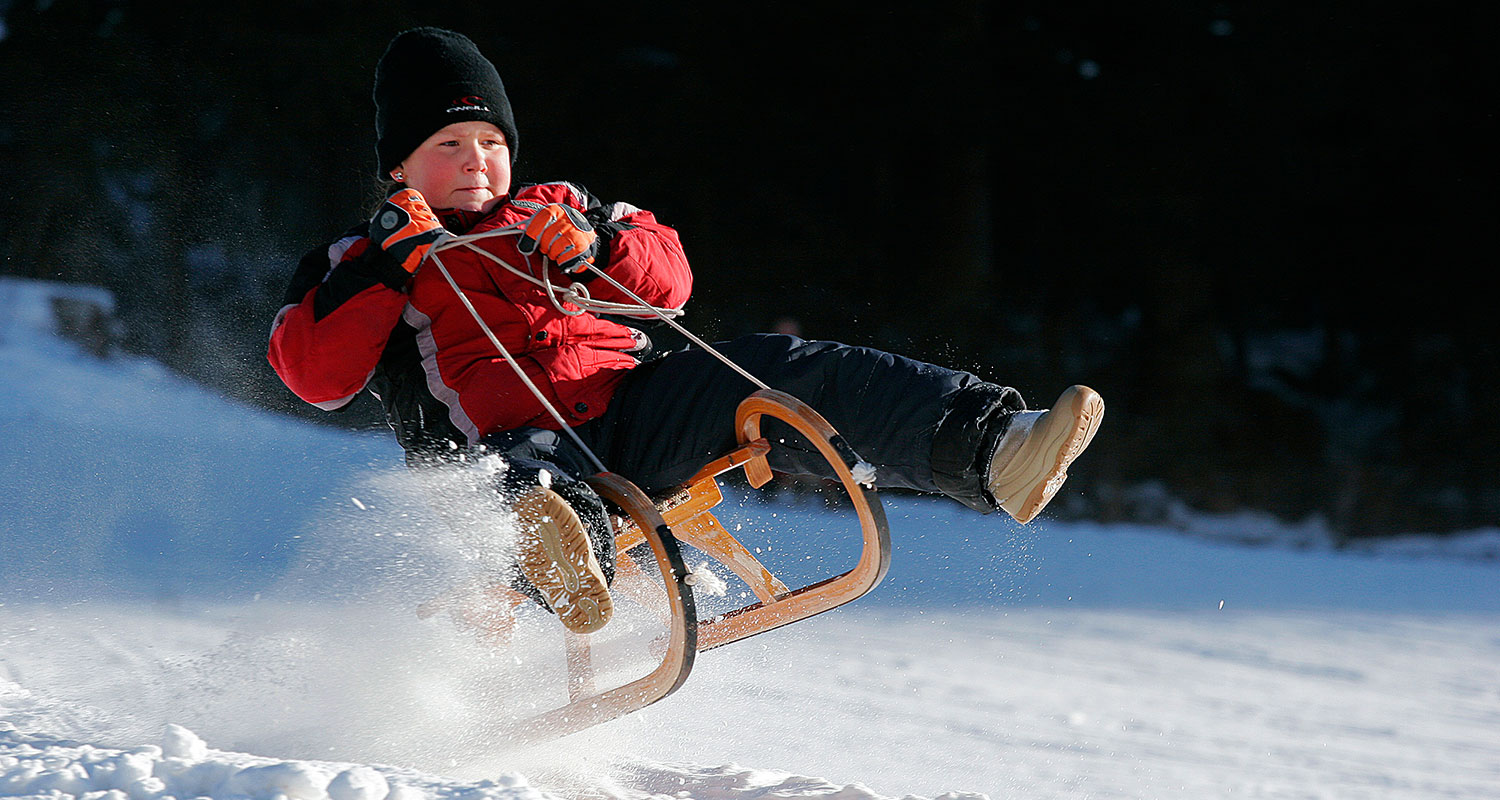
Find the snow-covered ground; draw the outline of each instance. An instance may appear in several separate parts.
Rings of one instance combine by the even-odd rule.
[[[505,740],[506,720],[535,699],[550,656],[542,649],[497,650],[443,617],[419,621],[412,607],[446,587],[475,553],[435,519],[387,435],[339,433],[234,405],[137,358],[98,359],[53,335],[52,297],[108,304],[87,290],[0,279],[0,796],[128,798],[473,798],[937,798],[1202,798],[1223,797],[1488,798],[1500,796],[1500,582],[1494,530],[1438,544],[1419,538],[1352,553],[1327,548],[1316,523],[1289,527],[1250,514],[1224,519],[1176,512],[1167,528],[1043,521],[1024,528],[926,498],[886,497],[896,552],[887,582],[853,606],[701,656],[685,688],[640,713],[546,745],[518,746]],[[765,549],[814,575],[845,553],[822,512],[731,500],[723,516],[753,531],[755,520],[777,513]],[[518,639],[542,641],[550,621],[528,613]]]

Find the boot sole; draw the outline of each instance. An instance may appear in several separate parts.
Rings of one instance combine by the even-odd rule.
[[[612,616],[613,606],[606,580],[594,554],[587,532],[578,516],[561,496],[549,489],[539,488],[517,501],[515,509],[524,525],[535,524],[535,531],[529,535],[523,530],[518,551],[518,564],[523,574],[539,591],[567,629],[576,633],[592,633],[602,628]]]
[[[1065,482],[1069,465],[1088,447],[1097,431],[1104,412],[1104,404],[1099,394],[1088,387],[1074,386],[1064,391],[1056,405],[1040,418],[1022,450],[1012,459],[992,485],[996,487],[1011,487],[1004,500],[1000,499],[1001,491],[992,491],[1003,508],[1021,524],[1028,523],[1042,511]],[[1023,497],[1010,497],[1014,493],[1024,493]]]

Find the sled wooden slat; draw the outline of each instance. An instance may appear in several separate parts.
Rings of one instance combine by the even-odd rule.
[[[677,538],[709,554],[727,567],[748,586],[760,602],[771,602],[778,597],[789,593],[787,586],[770,571],[710,513],[703,513],[672,527],[672,531]]]
[[[714,515],[704,510],[687,517],[672,512],[683,508],[679,507],[662,513],[676,539],[707,554],[724,565],[749,586],[759,601],[768,602],[779,596],[789,593],[787,587],[773,574],[741,543],[728,532]],[[623,553],[645,542],[644,536],[633,522],[621,522],[616,540],[618,552]],[[706,484],[693,487],[694,493],[703,492],[703,496],[720,497],[717,485],[710,480]]]
[[[722,501],[722,493],[714,479],[719,474],[765,456],[771,446],[763,439],[754,439],[744,444],[728,455],[706,465],[687,487],[659,501],[656,506],[675,537],[720,561],[749,586],[759,601],[766,602],[789,592],[787,587],[777,578],[709,512]],[[644,534],[634,520],[619,520],[617,524],[616,547],[621,554],[644,542]]]
[[[730,453],[705,465],[700,471],[687,481],[687,485],[694,486],[758,458],[763,460],[772,447],[767,439],[756,437],[741,442],[740,446]]]

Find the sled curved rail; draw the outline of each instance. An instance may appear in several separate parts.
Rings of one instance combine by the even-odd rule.
[[[662,661],[648,674],[626,684],[600,693],[594,693],[587,636],[567,633],[570,703],[522,722],[515,734],[523,740],[539,740],[563,736],[623,715],[656,702],[682,686],[691,670],[697,648],[697,624],[694,598],[688,588],[689,574],[677,543],[652,501],[634,484],[614,473],[600,473],[585,480],[600,496],[630,516],[645,532],[642,540],[649,542],[662,576],[670,629]]]

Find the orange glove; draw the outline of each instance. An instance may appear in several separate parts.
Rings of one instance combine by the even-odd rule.
[[[394,193],[383,203],[370,222],[369,237],[372,243],[386,251],[407,271],[414,274],[432,246],[449,235],[418,190],[407,188]]]
[[[591,225],[580,212],[571,207],[560,204],[551,204],[536,213],[529,221],[517,244],[519,251],[530,256],[539,249],[565,272],[574,272],[582,270],[585,263],[592,264],[598,252],[598,237]]]

